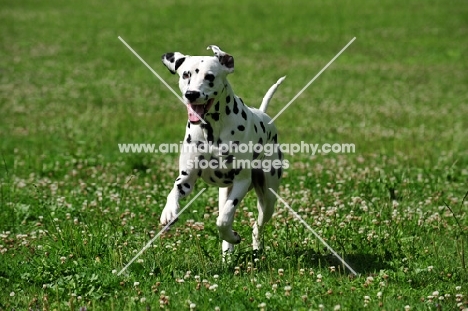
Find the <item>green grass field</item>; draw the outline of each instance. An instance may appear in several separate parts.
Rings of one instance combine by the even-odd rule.
[[[468,190],[468,8],[464,0],[354,1],[289,1],[156,1],[0,1],[0,310],[398,310],[466,310],[468,306],[468,200],[463,200]],[[159,216],[177,173],[177,154],[121,154],[118,143],[175,143],[183,139],[187,112],[169,90],[117,39],[119,35],[176,89],[177,81],[160,62],[162,53],[173,51],[194,55],[210,55],[205,46],[215,44],[236,57],[236,72],[230,76],[231,85],[249,106],[258,107],[265,92],[280,76],[288,76],[270,105],[268,112],[273,116],[355,36],[356,40],[276,121],[281,143],[354,143],[355,154],[286,155],[292,166],[286,171],[279,194],[360,274],[353,277],[301,223],[295,221],[284,204],[277,204],[277,212],[264,233],[265,250],[255,261],[250,250],[252,218],[256,216],[255,195],[249,194],[239,207],[234,226],[244,239],[228,262],[223,265],[216,225],[217,189],[210,187],[191,206],[169,232],[164,234],[120,276],[116,275],[160,229]],[[193,195],[206,186],[199,180]]]

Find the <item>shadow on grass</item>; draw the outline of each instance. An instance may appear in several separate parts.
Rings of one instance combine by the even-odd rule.
[[[270,269],[273,267],[277,268],[289,266],[294,267],[324,269],[334,266],[337,271],[346,271],[347,274],[351,272],[344,266],[340,260],[330,253],[326,252],[319,252],[313,249],[301,249],[285,250],[275,253],[271,253],[267,251],[251,251],[237,252],[231,255],[231,261],[232,269],[237,266],[248,266],[250,262],[259,271]],[[370,274],[377,273],[381,270],[386,269],[392,269],[387,262],[388,258],[372,254],[351,254],[345,256],[344,260],[359,274]]]

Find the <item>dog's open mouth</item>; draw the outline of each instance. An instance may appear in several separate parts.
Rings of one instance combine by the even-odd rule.
[[[208,112],[212,105],[214,101],[214,99],[210,99],[206,104],[201,104],[189,103],[187,104],[188,116],[190,122],[194,124],[201,122],[201,119],[204,119],[206,112]]]

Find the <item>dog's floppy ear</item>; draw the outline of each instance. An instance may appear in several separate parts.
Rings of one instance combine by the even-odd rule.
[[[178,52],[169,52],[171,53],[167,53],[163,54],[161,58],[163,63],[169,70],[172,74],[175,74],[177,70],[182,64],[185,60],[187,56],[182,54]]]
[[[232,56],[225,52],[221,50],[218,46],[214,45],[209,45],[207,48],[208,50],[211,49],[222,65],[226,68],[229,73],[232,73],[234,70],[234,59]]]

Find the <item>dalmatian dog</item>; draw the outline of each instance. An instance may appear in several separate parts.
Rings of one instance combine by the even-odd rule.
[[[176,52],[167,53],[162,56],[162,61],[172,74],[179,74],[179,87],[188,111],[188,119],[185,136],[179,160],[179,175],[168,197],[160,219],[161,225],[166,225],[174,221],[179,211],[179,200],[191,194],[197,179],[201,178],[208,184],[219,187],[219,213],[216,223],[222,243],[223,253],[233,251],[234,245],[241,242],[241,237],[232,227],[236,209],[249,190],[255,189],[257,197],[258,218],[253,225],[253,250],[261,249],[261,237],[264,226],[273,216],[276,197],[269,188],[277,192],[280,182],[283,166],[278,165],[283,159],[277,144],[277,131],[270,118],[265,112],[271,98],[284,77],[271,87],[263,99],[260,109],[250,108],[245,105],[240,97],[236,96],[226,77],[234,71],[234,58],[213,44],[206,49],[211,49],[215,56],[191,56]],[[241,144],[259,147],[267,145],[275,146],[273,152],[266,152],[266,148],[250,148],[246,151],[238,148]],[[269,167],[253,167],[244,164],[256,161],[264,163],[277,163]],[[241,167],[238,163],[244,163]]]

